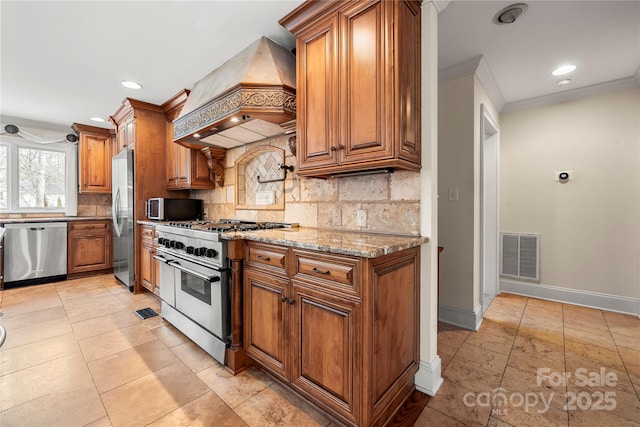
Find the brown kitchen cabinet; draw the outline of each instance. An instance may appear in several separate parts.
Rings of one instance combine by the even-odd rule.
[[[420,28],[421,24],[420,1],[400,0],[369,0],[365,1],[323,2],[307,1],[279,22],[297,36],[297,143],[298,175],[324,177],[336,173],[389,168],[419,170],[421,166],[420,137],[420,97],[421,59]]]
[[[384,424],[414,389],[413,378],[418,368],[419,276],[419,247],[372,259],[354,257],[255,242],[247,242],[245,252],[244,297],[244,346],[246,354],[263,367],[286,382],[295,390],[346,424],[364,426]]]
[[[135,145],[135,123],[133,113],[133,109],[127,111],[127,115],[122,118],[122,122],[117,126],[116,139],[116,145],[114,155],[124,150],[129,149],[133,150]]]
[[[152,292],[159,296],[159,262],[153,258],[156,254],[157,244],[155,233],[155,227],[151,226],[143,225],[141,227],[141,285],[151,292]]]
[[[207,165],[207,160],[202,152],[198,150],[189,148],[173,142],[173,122],[179,115],[189,93],[189,90],[183,90],[162,105],[168,123],[166,140],[167,148],[166,173],[166,190],[215,189],[212,173]]]
[[[112,222],[109,220],[92,220],[90,221],[68,221],[67,249],[67,276],[72,278],[85,275],[98,274],[111,271],[113,267],[112,234]]]
[[[79,193],[104,193],[111,194],[112,184],[112,179],[111,175],[112,171],[111,162],[113,153],[111,132],[107,129],[90,126],[74,123],[72,129],[79,134],[78,148],[79,170],[78,176],[79,180]]]

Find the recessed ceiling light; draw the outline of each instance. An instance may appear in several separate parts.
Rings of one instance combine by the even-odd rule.
[[[570,83],[571,83],[571,79],[564,79],[559,81],[558,80],[557,85],[561,86],[566,85]]]
[[[90,120],[97,122],[105,122],[105,119],[104,119],[100,117],[91,117]]]
[[[570,73],[576,69],[576,66],[571,64],[572,65],[564,65],[559,67],[552,72],[552,75],[557,76],[564,75]]]
[[[232,117],[231,120],[231,122],[235,122],[234,123],[239,121],[240,120],[236,117]]]
[[[198,133],[194,133],[196,134],[193,134],[193,137],[197,139],[200,139],[201,137],[202,136]]]
[[[494,17],[493,20],[494,24],[502,25],[503,24],[510,24],[515,22],[521,14],[525,12],[528,8],[527,4],[523,3],[517,3],[508,6],[499,11]]]
[[[142,85],[138,83],[133,81],[123,80],[122,82],[121,80],[122,87],[123,86],[130,89],[141,89],[142,87]]]

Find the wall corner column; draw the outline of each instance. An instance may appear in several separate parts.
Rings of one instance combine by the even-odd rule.
[[[422,7],[421,40],[422,50],[422,167],[420,174],[420,229],[423,236],[429,237],[429,242],[421,249],[420,334],[420,353],[419,370],[415,377],[416,389],[433,397],[442,384],[440,359],[437,353],[438,297],[437,259],[438,255],[437,217],[438,209],[438,186],[437,182],[438,140],[438,10],[434,1],[426,1]]]

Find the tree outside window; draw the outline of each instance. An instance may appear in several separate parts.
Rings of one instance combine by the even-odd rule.
[[[18,148],[18,173],[19,177],[18,202],[20,208],[65,208],[65,185],[66,157],[64,152],[25,148]]]

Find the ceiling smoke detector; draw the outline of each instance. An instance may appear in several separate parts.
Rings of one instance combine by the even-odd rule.
[[[499,11],[494,17],[493,20],[494,24],[500,25],[505,24],[510,24],[515,22],[519,16],[525,12],[528,8],[527,4],[523,3],[517,3],[508,6]]]

